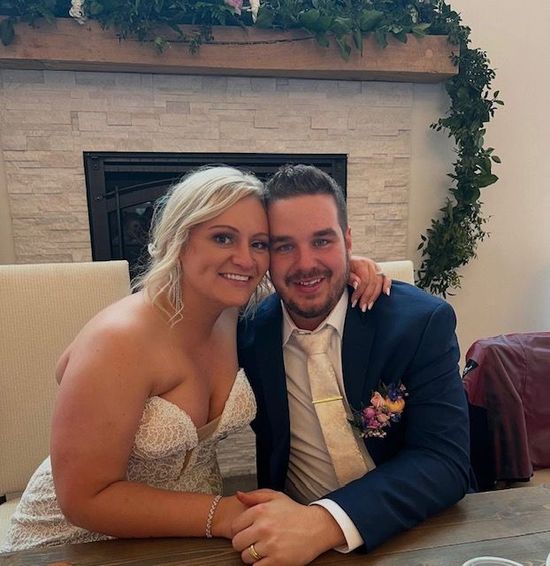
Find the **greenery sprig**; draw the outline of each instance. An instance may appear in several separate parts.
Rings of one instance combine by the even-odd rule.
[[[424,234],[420,236],[421,265],[417,273],[417,284],[430,291],[445,296],[460,287],[461,277],[457,270],[476,257],[477,245],[488,235],[484,228],[486,221],[481,209],[481,190],[495,183],[498,178],[492,171],[492,163],[501,163],[493,148],[485,147],[486,125],[493,116],[497,106],[502,104],[498,91],[491,94],[491,84],[495,74],[484,51],[470,48],[470,28],[462,24],[460,16],[443,0],[263,0],[256,15],[250,5],[239,0],[87,0],[84,4],[88,18],[96,20],[105,28],[115,28],[120,38],[135,37],[143,41],[152,41],[161,52],[171,40],[186,42],[194,53],[202,43],[216,41],[211,32],[214,25],[252,26],[278,30],[303,29],[311,33],[321,46],[329,46],[332,40],[336,43],[343,58],[348,59],[353,49],[362,50],[364,37],[372,34],[380,46],[386,47],[390,38],[406,43],[409,35],[447,35],[450,42],[459,48],[452,61],[458,66],[458,74],[447,81],[446,88],[450,101],[448,113],[430,126],[438,131],[445,130],[455,143],[457,158],[449,175],[452,180],[447,200]],[[14,40],[14,25],[22,21],[35,25],[40,17],[52,22],[54,17],[67,16],[71,0],[0,0],[0,14],[9,16],[0,23],[0,39],[6,45]],[[184,23],[196,26],[192,34],[180,28]],[[169,37],[161,30],[172,29],[173,37]]]

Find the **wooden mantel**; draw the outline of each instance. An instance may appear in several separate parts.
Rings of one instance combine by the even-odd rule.
[[[190,54],[187,44],[173,42],[164,53],[158,53],[151,44],[130,40],[119,41],[114,31],[103,29],[94,21],[81,25],[71,19],[58,19],[54,25],[42,24],[38,29],[21,24],[17,28],[15,42],[7,46],[0,45],[0,67],[18,69],[78,70],[186,74],[203,74],[340,79],[338,80],[376,80],[410,82],[437,82],[445,80],[458,72],[450,59],[453,48],[444,36],[429,36],[419,39],[410,35],[406,44],[392,40],[385,49],[378,46],[372,36],[365,39],[363,57],[355,49],[347,62],[343,60],[336,45],[326,48],[319,46],[307,32],[295,31],[282,33],[269,30],[213,27],[214,43],[202,45],[197,55]]]

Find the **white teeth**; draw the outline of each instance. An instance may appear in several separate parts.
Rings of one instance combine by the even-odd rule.
[[[223,277],[228,279],[245,282],[249,280],[251,278],[248,276],[233,274],[228,273],[226,274],[222,274]]]
[[[320,282],[322,280],[320,279],[314,279],[316,280],[306,281],[300,281],[297,283],[303,286],[312,286]]]

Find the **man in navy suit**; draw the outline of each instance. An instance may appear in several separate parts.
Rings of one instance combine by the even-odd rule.
[[[467,405],[458,370],[459,353],[455,332],[456,319],[452,308],[445,302],[405,283],[393,282],[390,296],[382,295],[371,310],[364,312],[349,305],[350,291],[347,286],[351,240],[343,194],[334,179],[310,165],[283,166],[268,184],[268,212],[271,236],[271,277],[277,293],[264,300],[253,318],[240,326],[239,358],[256,394],[258,412],[253,427],[257,435],[257,468],[259,488],[271,488],[240,495],[241,501],[251,507],[235,521],[233,544],[246,563],[281,564],[306,564],[331,547],[344,552],[359,548],[370,550],[391,537],[462,499],[469,486],[469,446]],[[347,414],[370,406],[377,419],[379,401],[391,390],[396,413],[377,431],[364,425],[364,440],[355,432],[365,468],[344,485],[335,472],[337,464],[324,439],[326,425],[313,406],[306,355],[295,336],[319,332],[328,326],[331,338],[328,353]]]

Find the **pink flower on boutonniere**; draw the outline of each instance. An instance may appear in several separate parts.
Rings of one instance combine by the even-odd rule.
[[[375,391],[371,398],[371,404],[374,408],[378,409],[382,408],[385,404],[385,401],[384,397],[379,393],[381,392]]]
[[[241,13],[242,8],[243,4],[243,0],[224,0],[226,5],[227,5],[233,8],[236,14],[240,15]]]
[[[356,428],[360,430],[362,438],[370,437],[384,438],[387,434],[386,428],[390,426],[394,422],[398,422],[405,407],[405,398],[408,394],[404,385],[400,381],[396,384],[391,384],[387,386],[381,383],[377,390],[373,391],[370,401],[370,405],[358,411],[352,409],[352,418],[349,422]]]

